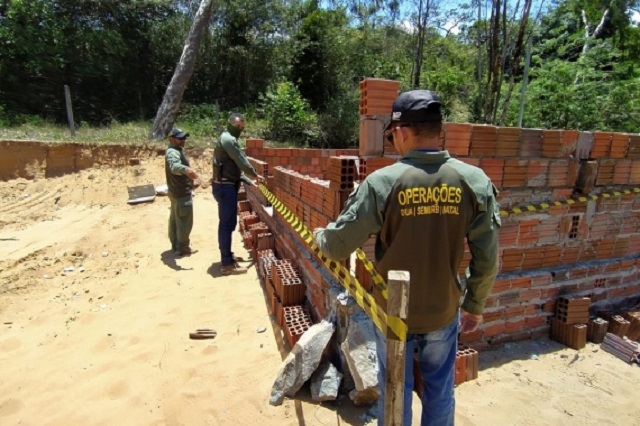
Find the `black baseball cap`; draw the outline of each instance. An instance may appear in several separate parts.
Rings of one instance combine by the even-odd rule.
[[[178,128],[173,128],[169,134],[169,137],[174,137],[179,139],[183,139],[189,136],[189,134]]]
[[[439,96],[430,90],[413,90],[402,93],[395,99],[392,109],[391,119],[388,125],[386,126],[385,131],[389,130],[391,126],[394,122],[438,122],[442,121],[441,104]]]

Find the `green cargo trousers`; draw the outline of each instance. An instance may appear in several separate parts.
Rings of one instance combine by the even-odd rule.
[[[191,195],[179,198],[169,196],[171,204],[168,226],[168,233],[171,243],[173,251],[180,251],[190,246],[190,235],[193,225],[193,200]]]

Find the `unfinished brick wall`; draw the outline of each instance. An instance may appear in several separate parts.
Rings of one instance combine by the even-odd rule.
[[[500,191],[498,198],[504,213],[500,235],[499,275],[486,305],[485,321],[480,330],[463,338],[463,342],[475,348],[548,335],[556,301],[559,296],[590,296],[592,313],[640,302],[640,193],[633,189],[640,184],[640,135],[612,133],[508,128],[460,123],[445,123],[442,134],[442,147],[458,158],[485,170]],[[329,182],[280,168],[273,172],[274,179],[269,181],[269,189],[310,228],[324,225],[336,217],[348,193],[328,195]],[[286,222],[276,214],[266,219],[277,230],[276,248],[288,258],[296,258],[305,274],[308,301],[317,320],[327,313],[332,302],[327,299],[328,289],[337,283]],[[376,149],[361,146],[357,175],[362,179],[377,169],[397,161],[396,153],[370,155]],[[329,158],[341,151],[299,150],[294,153],[306,159],[326,159],[319,178],[328,176]],[[291,158],[247,144],[247,152],[268,163],[260,154],[275,158]],[[355,275],[367,289],[372,281],[360,262],[356,260]],[[596,195],[585,202],[567,203],[574,195]],[[361,248],[373,260],[373,238]],[[535,206],[531,212],[514,213],[513,209],[528,205]],[[464,273],[469,257],[468,251],[459,272]],[[257,203],[261,195],[256,192],[252,197]],[[620,195],[600,196],[620,190]],[[540,208],[541,203],[550,203],[549,208]],[[326,199],[335,200],[328,209]],[[302,160],[292,160],[291,164],[300,164]]]
[[[337,156],[351,156],[358,157],[358,149],[329,149],[325,150],[317,149],[287,148],[268,148],[264,147],[264,140],[248,138],[246,141],[246,147],[245,152],[247,156],[260,160],[266,163],[271,167],[281,166],[305,175],[318,178],[325,179],[329,169],[329,158]]]

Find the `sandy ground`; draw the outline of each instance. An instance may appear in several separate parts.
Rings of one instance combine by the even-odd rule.
[[[217,210],[208,188],[199,188],[195,197],[195,223],[192,240],[199,253],[177,260],[171,253],[166,231],[169,201],[160,197],[150,204],[127,205],[127,186],[164,183],[162,157],[125,169],[101,168],[47,180],[0,182],[0,425],[252,425],[364,425],[372,422],[368,407],[353,407],[347,396],[330,403],[313,403],[307,390],[276,408],[267,403],[274,377],[288,349],[283,345],[281,332],[272,320],[254,267],[244,276],[220,277],[216,236]],[[511,344],[480,354],[480,378],[457,387],[457,425],[640,425],[639,393],[640,369],[620,361],[591,344],[578,352],[547,340]],[[198,328],[213,328],[219,333],[214,340],[189,340],[188,333]],[[236,254],[247,255],[237,234],[233,235]],[[208,158],[194,160],[200,171],[208,171]]]

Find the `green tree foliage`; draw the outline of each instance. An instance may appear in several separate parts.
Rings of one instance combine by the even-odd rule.
[[[261,106],[262,112],[268,123],[269,138],[278,141],[296,143],[303,146],[317,138],[317,119],[315,114],[310,110],[308,102],[301,96],[296,86],[291,81],[272,85],[262,99]]]
[[[156,48],[151,46],[150,27],[155,20],[168,18],[172,11],[159,1],[118,1],[114,0],[90,1],[15,0],[10,3],[6,16],[2,17],[0,32],[3,51],[0,73],[3,83],[0,93],[0,100],[11,115],[38,114],[48,119],[64,121],[64,107],[63,88],[65,84],[71,87],[76,119],[97,123],[113,118],[125,120],[147,115],[156,105],[151,105],[154,87],[148,83],[154,81],[155,70],[148,65]]]
[[[342,69],[347,65],[344,47],[345,41],[345,30],[348,22],[346,16],[342,10],[328,11],[315,8],[303,19],[301,27],[295,38],[296,42],[295,46],[296,52],[294,56],[291,74],[291,80],[296,83],[301,93],[315,110],[322,111],[326,108],[328,103],[340,90],[340,81],[344,74]]]
[[[404,91],[418,86],[436,90],[443,98],[447,120],[517,124],[523,74],[523,42],[533,39],[529,87],[524,100],[524,125],[539,127],[640,131],[639,100],[640,29],[630,24],[631,9],[638,9],[639,0],[554,0],[539,18],[535,4],[526,23],[522,9],[527,1],[478,0],[453,7],[444,0],[218,0],[207,32],[201,44],[196,67],[183,98],[183,120],[214,132],[219,111],[255,112],[260,104],[270,122],[269,138],[314,146],[339,147],[356,145],[358,132],[358,82],[369,76],[399,80]],[[63,86],[70,85],[76,121],[98,124],[153,118],[182,52],[184,42],[200,2],[196,0],[0,0],[0,122],[4,125],[37,120],[66,121]]]

